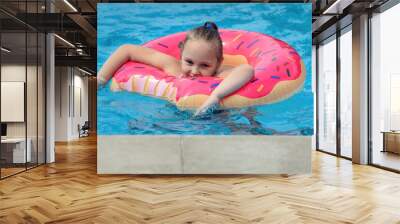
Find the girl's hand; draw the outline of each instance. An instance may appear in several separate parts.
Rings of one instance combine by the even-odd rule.
[[[196,111],[194,115],[195,116],[201,115],[202,114],[206,112],[207,112],[208,109],[213,107],[214,106],[219,103],[220,99],[216,96],[214,95],[210,95],[207,99]]]
[[[107,81],[103,80],[105,79],[99,76],[97,78],[97,86],[100,88],[104,86],[105,86],[106,82]]]

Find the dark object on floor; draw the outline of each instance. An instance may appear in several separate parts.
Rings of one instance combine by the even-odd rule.
[[[79,138],[83,137],[87,137],[89,134],[90,124],[89,126],[89,121],[85,121],[84,125],[82,126],[81,127],[78,123],[78,128]]]

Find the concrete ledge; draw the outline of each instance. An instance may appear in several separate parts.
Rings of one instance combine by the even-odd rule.
[[[174,174],[182,172],[181,157],[181,148],[180,144],[181,140],[181,136],[137,136],[133,135],[119,136],[113,135],[111,136],[98,136],[97,153],[97,172],[100,174]]]
[[[294,173],[305,173],[310,172],[310,167],[306,166],[311,162],[311,140],[309,137],[289,136],[184,136],[183,143],[184,173],[193,174],[267,174]]]
[[[97,155],[98,161],[98,174],[298,174],[311,172],[311,137],[307,136],[205,136],[148,136],[126,135],[98,136],[98,151]]]

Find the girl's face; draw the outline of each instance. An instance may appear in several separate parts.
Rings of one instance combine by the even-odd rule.
[[[217,59],[217,53],[214,44],[207,42],[203,40],[188,40],[185,45],[181,55],[181,66],[183,74],[190,77],[199,76],[213,76],[219,67],[220,63]]]

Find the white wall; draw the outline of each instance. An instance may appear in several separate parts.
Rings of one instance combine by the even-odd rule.
[[[17,64],[9,65],[6,64],[1,66],[1,76],[2,81],[20,81],[25,82],[25,64],[23,65],[19,65]],[[28,71],[33,68],[32,66],[28,66]]]
[[[25,68],[25,64],[2,64],[1,69],[2,81],[19,82],[26,82],[26,108],[24,104],[21,109],[22,114],[26,112],[27,117],[26,121],[20,122],[7,122],[7,137],[14,138],[12,137],[24,138],[25,134],[31,141],[30,149],[31,147],[33,161],[36,162],[36,158],[39,158],[39,163],[44,163],[45,158],[44,153],[45,140],[44,138],[45,132],[44,127],[45,123],[44,116],[44,102],[45,98],[44,93],[44,84],[43,80],[44,76],[41,65],[37,67],[29,65]],[[2,107],[0,110],[13,113],[9,107]],[[36,157],[36,153],[38,153],[39,157]],[[2,95],[2,98],[7,96]],[[26,76],[28,80],[25,80]]]
[[[24,65],[12,64],[3,64],[1,67],[1,81],[20,82],[25,82],[25,73],[26,75],[25,67],[25,63]],[[8,123],[8,136],[19,137],[24,137],[25,135],[25,127],[24,122],[10,122],[12,123]],[[32,66],[28,66],[28,72],[34,68]],[[6,110],[9,108],[1,108],[1,110]]]
[[[69,101],[68,90],[69,84],[68,67],[56,67],[55,70],[55,141],[68,141],[68,119],[69,115],[68,110],[69,106],[68,99]]]
[[[1,114],[1,122],[24,122],[25,120],[24,114],[25,110],[24,111],[25,105],[24,106],[25,98],[25,82],[9,82],[1,81],[1,109],[2,107]],[[35,107],[36,109],[36,104]]]
[[[88,78],[77,69],[69,67],[56,67],[56,92],[55,96],[56,118],[56,132],[55,141],[67,141],[79,138],[78,128],[78,124],[83,125],[88,119]]]
[[[73,126],[73,136],[78,139],[78,130],[77,128],[78,124],[83,125],[85,121],[88,121],[88,78],[87,76],[83,76],[84,74],[78,71],[78,74],[76,71],[78,70],[75,70],[75,83],[74,81],[75,89],[75,105],[79,105],[81,108],[81,114],[78,107],[75,107],[75,114]],[[81,98],[77,97],[79,93],[76,91],[80,89],[80,97]],[[77,100],[79,100],[82,102],[77,102]]]
[[[1,81],[11,81],[26,82],[25,78],[26,72],[25,63],[24,65],[14,64],[5,64],[1,66]],[[7,122],[7,136],[10,137],[25,137],[25,122]],[[36,67],[32,66],[27,66],[27,70],[28,74],[35,73],[36,73]],[[29,93],[28,91],[27,95],[29,99],[30,96],[35,97],[36,97],[36,92],[34,93]],[[33,119],[32,120],[29,113],[28,115],[28,121],[32,121]],[[7,108],[1,108],[1,110],[7,110]],[[32,125],[28,125],[28,128],[34,126]],[[29,103],[31,101],[27,99]],[[28,133],[28,137],[30,137],[29,135]]]

